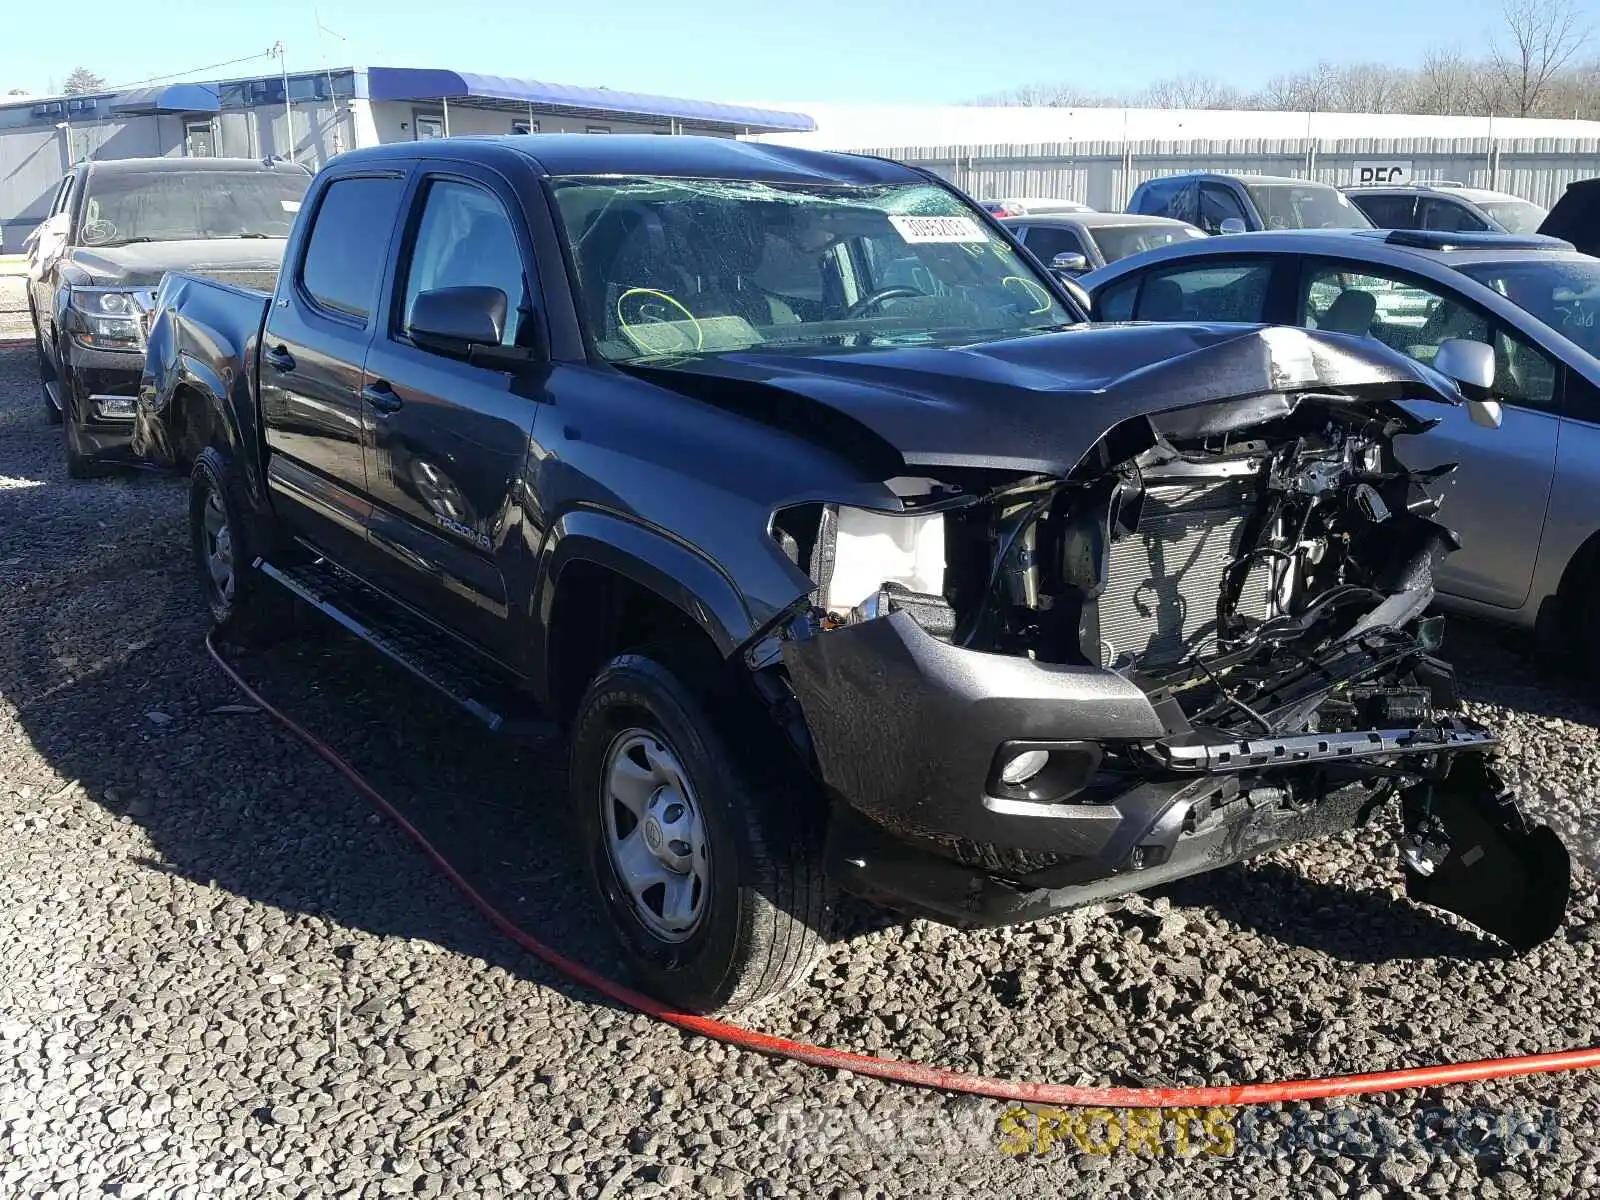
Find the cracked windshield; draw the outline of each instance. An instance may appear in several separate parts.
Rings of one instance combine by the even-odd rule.
[[[1040,275],[958,197],[936,186],[829,188],[657,179],[616,181],[557,180],[557,202],[578,271],[582,302],[601,353],[610,360],[625,360],[751,349],[966,343],[1057,328],[1074,321]]]

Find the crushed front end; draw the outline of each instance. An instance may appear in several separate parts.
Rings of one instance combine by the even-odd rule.
[[[1443,471],[1412,473],[1395,457],[1394,438],[1429,426],[1395,401],[1394,389],[1301,387],[1122,421],[1064,476],[942,471],[890,481],[899,507],[882,513],[814,503],[777,512],[771,533],[817,586],[767,653],[797,700],[820,775],[832,799],[828,868],[843,885],[878,902],[961,925],[1023,920],[1236,862],[1263,850],[1359,825],[1399,798],[1402,857],[1413,897],[1455,911],[1520,951],[1550,937],[1564,917],[1570,866],[1558,838],[1526,820],[1490,765],[1495,735],[1461,716],[1452,669],[1440,659],[1442,620],[1427,615],[1435,565],[1457,540],[1436,518]]]

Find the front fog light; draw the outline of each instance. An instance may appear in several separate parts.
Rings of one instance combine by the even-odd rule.
[[[1049,762],[1050,756],[1049,752],[1044,750],[1026,750],[1012,757],[1001,770],[1000,779],[1008,785],[1019,786],[1040,773]]]

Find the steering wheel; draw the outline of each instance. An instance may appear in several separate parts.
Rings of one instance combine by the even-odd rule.
[[[846,310],[845,317],[851,319],[861,316],[870,310],[891,299],[917,297],[926,298],[927,294],[917,288],[905,285],[892,285],[881,288],[857,301]]]

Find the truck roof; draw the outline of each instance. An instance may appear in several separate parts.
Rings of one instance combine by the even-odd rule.
[[[491,136],[465,136],[377,146],[348,151],[335,161],[345,166],[353,162],[445,158],[489,163],[511,152],[528,160],[547,176],[655,176],[846,185],[903,184],[919,182],[926,177],[909,167],[880,158],[707,136],[673,135],[510,134]]]
[[[309,173],[305,166],[285,159],[193,157],[145,157],[117,159],[91,159],[77,164],[99,175],[142,174],[163,171],[205,172],[210,171],[271,171]]]

